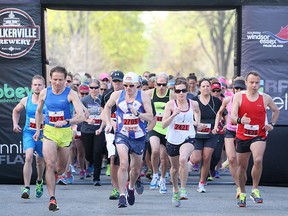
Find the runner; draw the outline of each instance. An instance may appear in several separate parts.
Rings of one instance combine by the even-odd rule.
[[[166,105],[163,117],[162,123],[162,127],[164,128],[168,127],[167,136],[167,141],[166,145],[167,151],[171,165],[170,171],[173,188],[173,193],[172,202],[176,208],[180,206],[180,200],[187,200],[188,198],[186,188],[186,184],[188,177],[188,160],[194,149],[195,139],[195,131],[194,126],[198,126],[200,122],[200,112],[198,102],[187,99],[187,95],[189,86],[187,81],[184,77],[180,77],[176,79],[175,84],[174,91],[176,95],[176,100],[170,100]],[[178,177],[180,173],[181,190],[179,194],[178,181]],[[193,117],[196,120],[193,123]]]
[[[153,117],[150,97],[142,91],[137,89],[139,82],[139,76],[133,72],[129,72],[124,77],[123,81],[125,90],[114,92],[112,94],[105,106],[104,111],[106,121],[106,132],[109,133],[112,129],[111,112],[112,107],[116,104],[117,108],[116,113],[116,125],[117,125],[115,137],[115,142],[120,161],[120,166],[118,172],[118,179],[120,195],[118,206],[120,208],[127,207],[127,202],[131,205],[133,205],[135,201],[134,188],[135,183],[139,175],[142,162],[142,159],[145,148],[146,122],[152,121]],[[129,174],[130,178],[127,188],[127,201],[125,197],[125,185],[128,179],[129,156],[130,154],[130,170]]]
[[[247,179],[246,172],[251,154],[253,158],[253,165],[251,173],[253,183],[251,197],[254,202],[259,203],[263,203],[263,199],[258,188],[262,172],[262,168],[263,158],[266,146],[267,137],[267,133],[273,129],[279,116],[279,109],[268,94],[263,93],[259,93],[260,83],[260,75],[253,70],[246,75],[246,82],[247,90],[235,94],[233,101],[231,117],[232,123],[237,123],[236,140],[236,144],[237,160],[238,166],[236,175],[238,179],[241,192],[236,204],[240,207],[246,207],[246,193],[245,186]],[[266,109],[268,107],[272,110],[272,116],[270,122],[267,122]]]
[[[43,130],[43,153],[46,166],[46,181],[48,192],[50,196],[50,200],[48,206],[49,210],[54,211],[59,210],[55,196],[55,187],[56,181],[55,176],[64,172],[69,158],[69,147],[72,141],[73,131],[72,133],[71,124],[76,124],[85,120],[85,119],[81,102],[76,92],[65,86],[67,72],[65,68],[58,66],[55,67],[50,70],[51,86],[45,89],[40,92],[38,106],[36,112],[36,132],[33,137],[35,141],[39,141],[40,135],[41,117],[44,104],[47,108],[45,114],[45,126]],[[76,115],[71,119],[70,104],[73,104]]]
[[[35,118],[35,114],[39,98],[40,91],[45,88],[45,81],[43,77],[39,75],[35,75],[32,79],[32,82],[31,86],[32,90],[32,95],[22,98],[20,102],[16,106],[13,110],[12,118],[13,120],[13,131],[16,133],[22,133],[22,128],[18,125],[21,111],[26,109],[26,119],[24,128],[23,133],[23,142],[25,154],[25,160],[23,170],[24,186],[22,190],[21,198],[26,199],[30,199],[30,186],[32,171],[33,155],[34,149],[36,152],[36,166],[37,170],[36,193],[36,197],[39,198],[43,195],[43,175],[45,167],[42,151],[42,141],[34,141],[33,138],[36,129]],[[42,128],[39,136],[42,137]],[[43,109],[43,114],[45,113],[45,109]]]

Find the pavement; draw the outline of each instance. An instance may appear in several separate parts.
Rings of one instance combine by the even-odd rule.
[[[215,215],[250,215],[273,216],[288,215],[288,207],[287,203],[288,193],[288,187],[282,187],[260,186],[260,191],[264,200],[264,204],[256,204],[247,196],[247,208],[240,208],[236,206],[235,189],[231,175],[227,172],[222,172],[220,178],[208,183],[206,187],[206,193],[199,193],[196,191],[199,174],[198,172],[191,173],[188,178],[187,191],[189,198],[188,200],[181,201],[181,206],[177,208],[172,205],[172,186],[168,183],[168,190],[167,194],[161,194],[156,190],[149,190],[149,180],[142,176],[145,190],[142,195],[136,195],[136,200],[134,205],[126,208],[117,208],[118,201],[108,199],[112,189],[110,182],[110,177],[104,176],[104,170],[101,176],[102,186],[93,186],[91,178],[80,180],[79,175],[75,175],[75,180],[73,184],[64,186],[56,185],[56,197],[60,210],[55,212],[48,211],[48,204],[49,198],[46,187],[44,187],[44,195],[40,198],[35,198],[35,185],[31,185],[31,199],[25,200],[20,198],[22,185],[0,185],[0,193],[2,198],[0,200],[0,216],[20,216],[18,215],[36,216],[57,215],[62,216],[99,216],[103,215],[107,216],[118,215],[163,215],[168,216],[187,215],[200,216]],[[251,186],[246,186],[248,194],[251,190]]]

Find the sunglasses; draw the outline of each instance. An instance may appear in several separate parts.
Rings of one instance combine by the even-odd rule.
[[[90,93],[82,93],[80,92],[81,95],[84,96],[88,95]]]
[[[236,87],[233,88],[236,90],[244,90],[244,88]]]
[[[96,87],[90,86],[88,87],[91,89],[99,89],[99,86],[94,86]]]
[[[66,82],[71,83],[73,81],[71,80],[66,80]]]
[[[124,84],[124,87],[128,87],[133,88],[135,85],[134,84],[130,85]]]
[[[173,91],[177,94],[180,94],[182,92],[183,93],[187,93],[189,91],[186,89],[175,89],[175,91]]]
[[[212,92],[217,92],[218,93],[222,91],[220,90],[212,90]]]
[[[104,90],[108,90],[105,88],[101,88],[99,89],[103,91]]]
[[[79,84],[72,84],[78,87],[81,85]]]
[[[147,87],[150,89],[154,89],[154,87]]]
[[[157,86],[161,87],[160,86],[166,87],[167,85],[167,83],[157,83]]]

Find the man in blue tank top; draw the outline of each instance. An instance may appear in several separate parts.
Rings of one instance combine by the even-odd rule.
[[[23,169],[24,186],[22,190],[21,198],[26,199],[30,199],[30,184],[32,172],[33,152],[36,151],[36,166],[37,170],[36,193],[36,197],[39,198],[43,195],[43,175],[45,167],[42,151],[42,141],[34,141],[33,136],[36,130],[35,117],[36,108],[37,108],[40,91],[45,88],[45,81],[43,77],[39,75],[35,75],[32,79],[32,83],[31,87],[33,94],[21,99],[21,100],[16,106],[13,110],[12,116],[13,122],[13,131],[16,133],[21,133],[22,129],[19,125],[20,114],[22,110],[26,109],[26,120],[23,132],[23,143],[25,154],[25,161]],[[42,135],[42,128],[41,130],[41,137]]]
[[[120,166],[118,172],[118,179],[120,196],[118,206],[120,208],[127,207],[127,204],[125,196],[125,185],[128,179],[129,154],[130,156],[130,171],[129,175],[130,179],[127,188],[127,200],[130,205],[133,205],[135,201],[134,188],[135,183],[139,175],[142,162],[142,158],[145,148],[146,123],[153,120],[152,106],[150,97],[144,92],[137,89],[139,82],[139,76],[133,72],[130,72],[125,75],[123,80],[124,90],[116,91],[112,93],[104,108],[104,113],[106,121],[106,133],[110,132],[112,128],[111,109],[116,103],[117,108],[116,111],[116,125],[115,142],[120,160]]]
[[[69,158],[69,147],[72,141],[73,131],[72,133],[71,124],[77,124],[85,120],[85,118],[81,102],[76,92],[65,86],[67,74],[66,69],[62,67],[56,66],[50,70],[51,86],[45,89],[40,92],[38,106],[36,112],[36,132],[34,136],[34,141],[39,139],[41,120],[40,116],[44,105],[46,105],[45,120],[45,125],[43,131],[43,153],[46,166],[46,181],[48,192],[50,196],[50,201],[48,206],[49,210],[54,211],[59,210],[55,197],[55,183],[56,181],[55,176],[64,172]],[[70,109],[71,103],[74,106],[75,114],[72,119]]]

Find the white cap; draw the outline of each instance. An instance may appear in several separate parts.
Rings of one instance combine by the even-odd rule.
[[[125,83],[138,83],[139,81],[139,77],[136,73],[132,72],[129,72],[124,76],[123,81]]]

